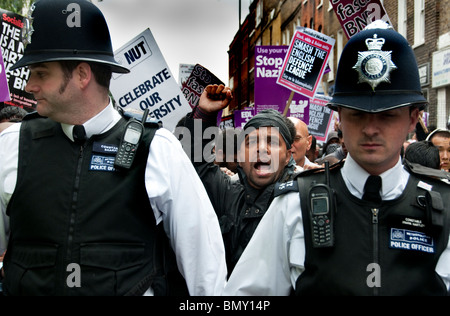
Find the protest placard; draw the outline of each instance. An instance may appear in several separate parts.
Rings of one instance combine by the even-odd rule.
[[[288,51],[289,46],[255,46],[255,81],[254,85],[255,101],[255,110],[256,114],[265,109],[274,109],[283,114],[290,97],[291,90],[278,84],[277,81],[283,62]],[[295,117],[307,123],[309,120],[309,98],[299,94],[295,95],[290,103],[291,105],[286,115]]]
[[[190,64],[180,64],[179,67],[179,77],[178,82],[181,89],[183,85],[187,80],[191,74],[195,66],[196,65]]]
[[[172,131],[181,118],[192,110],[182,93],[178,84],[174,78],[157,44],[150,30],[149,28],[137,36],[114,53],[117,61],[131,70],[131,74],[114,74],[111,83],[111,92],[118,105],[125,110],[138,111],[142,112],[149,108],[151,118],[162,122],[164,127]]]
[[[376,20],[383,20],[389,24],[392,25],[386,11],[383,6],[380,0],[356,0],[331,0],[331,3],[338,19],[347,37],[350,38],[365,28],[367,25]]]
[[[328,58],[335,42],[333,38],[308,28],[300,27],[297,30],[293,38],[278,78],[277,83],[295,92],[303,95],[309,98],[313,98],[326,68]],[[294,95],[291,92],[291,97]]]
[[[234,120],[235,128],[239,129],[243,129],[245,125],[252,117],[256,115],[255,113],[255,109],[253,108],[246,108],[242,110],[235,110],[234,113]]]
[[[4,65],[3,56],[0,48],[0,102],[10,101],[11,99],[10,94],[7,77],[6,78],[6,73]]]
[[[325,142],[328,134],[330,130],[331,124],[333,120],[333,113],[335,112],[326,106],[328,100],[324,97],[312,99],[310,104],[309,111],[310,117],[309,119],[308,130],[310,134],[315,136],[317,140],[321,142]]]
[[[198,104],[201,96],[206,86],[215,84],[220,85],[224,85],[224,83],[219,79],[211,72],[206,68],[197,63],[194,68],[191,74],[187,80],[182,86],[182,91],[185,98],[193,109]]]
[[[232,115],[222,116],[219,118],[218,119],[218,124],[217,124],[221,130],[232,128],[234,128],[234,112]]]
[[[22,58],[25,48],[25,47],[22,41],[22,30],[24,26],[24,20],[25,18],[15,13],[0,9],[0,26],[1,30],[0,39],[0,44],[2,49],[4,66],[6,76],[8,83],[10,94],[10,100],[5,102],[6,105],[20,106],[26,109],[34,109],[37,103],[32,94],[26,93],[25,88],[30,75],[30,70],[26,67],[20,68],[13,71],[9,69]]]

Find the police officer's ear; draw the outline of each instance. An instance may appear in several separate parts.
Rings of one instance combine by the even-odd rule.
[[[410,126],[409,133],[411,133],[414,131],[415,131],[418,121],[419,121],[420,111],[419,107],[413,106],[411,106],[410,109],[410,122],[411,120]]]
[[[93,79],[93,73],[91,67],[88,63],[84,62],[82,62],[75,68],[74,72],[73,77],[77,82],[79,85],[80,89],[86,89]]]

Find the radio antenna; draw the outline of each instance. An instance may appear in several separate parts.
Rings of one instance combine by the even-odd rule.
[[[330,174],[329,161],[325,161],[324,164],[325,162],[325,178],[327,186],[331,185],[330,184]]]
[[[149,113],[149,109],[147,108],[144,112],[144,113],[141,121],[144,125],[146,121]]]

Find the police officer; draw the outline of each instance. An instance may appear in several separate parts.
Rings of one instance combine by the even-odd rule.
[[[427,103],[421,93],[419,78],[414,54],[407,42],[401,35],[378,21],[350,39],[342,54],[336,77],[336,89],[330,106],[338,111],[345,142],[349,153],[345,162],[326,172],[301,173],[295,182],[283,185],[285,191],[275,198],[231,276],[225,290],[225,295],[289,295],[293,289],[297,295],[447,295],[450,284],[450,250],[449,237],[450,187],[442,181],[403,167],[400,153],[403,142],[416,125],[420,110]]]
[[[28,42],[23,57],[13,68],[29,67],[31,74],[26,89],[35,95],[38,113],[26,117],[22,123],[8,129],[0,137],[0,254],[5,251],[3,291],[8,295],[213,295],[221,293],[226,279],[226,268],[223,243],[217,219],[203,186],[176,138],[167,130],[146,122],[131,166],[115,164],[122,138],[132,142],[140,136],[137,131],[126,134],[128,118],[121,116],[111,103],[108,92],[112,72],[125,74],[130,71],[114,60],[108,27],[102,14],[96,6],[85,0],[40,0],[32,6],[32,24],[23,35]]]

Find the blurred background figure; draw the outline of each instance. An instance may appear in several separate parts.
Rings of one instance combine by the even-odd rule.
[[[438,148],[433,145],[430,141],[420,141],[414,142],[409,144],[405,151],[404,158],[412,163],[416,163],[429,168],[436,169],[440,169],[440,157]]]
[[[309,134],[308,127],[304,122],[297,118],[293,117],[289,117],[289,120],[294,124],[296,131],[293,144],[291,149],[293,158],[299,168],[299,169],[303,170],[313,168],[319,168],[320,166],[310,161],[306,155],[307,152],[311,149],[313,136]]]
[[[23,118],[28,112],[23,109],[19,107],[13,106],[6,106],[0,110],[0,133],[2,133],[5,129],[18,122],[21,122]]]
[[[450,131],[443,129],[437,129],[430,133],[430,134],[427,138],[427,140],[432,142],[434,146],[435,146],[439,149],[440,161],[440,168],[445,171],[449,172],[450,166]]]
[[[238,129],[225,129],[220,132],[215,148],[215,164],[219,166],[223,172],[231,176],[237,173],[238,162],[238,158],[237,154],[238,148],[237,144],[238,136]]]

